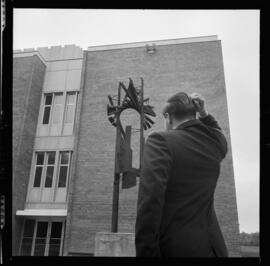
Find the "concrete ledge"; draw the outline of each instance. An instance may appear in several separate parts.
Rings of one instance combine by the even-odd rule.
[[[121,233],[101,232],[97,232],[95,236],[95,255],[93,256],[108,257],[135,257],[135,237],[134,233]]]
[[[67,215],[67,210],[65,209],[25,209],[23,210],[17,210],[16,213],[17,216],[45,216],[62,217],[62,216],[66,217]]]

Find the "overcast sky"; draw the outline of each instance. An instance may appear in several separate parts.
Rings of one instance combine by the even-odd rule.
[[[260,14],[258,10],[125,10],[49,9],[14,9],[14,32],[13,49],[30,48],[59,45],[75,44],[86,50],[90,46],[145,41],[214,35],[218,35],[222,45],[231,135],[233,157],[240,231],[251,232],[259,231],[259,18]]]

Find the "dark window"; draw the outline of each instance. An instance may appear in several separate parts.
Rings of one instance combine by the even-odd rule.
[[[48,154],[48,164],[54,164],[55,162],[55,152],[50,152],[46,153]]]
[[[24,256],[48,256],[46,255],[53,256],[60,256],[60,251],[62,238],[62,234],[63,222],[56,222],[40,221],[40,222],[30,219],[25,220],[23,236],[21,247],[21,255]]]
[[[36,165],[35,174],[34,183],[34,187],[40,187],[41,183],[42,173],[43,168],[44,160],[45,153],[43,152],[37,152],[36,155]]]
[[[45,106],[44,111],[43,120],[43,124],[48,124],[49,123],[50,113],[51,107],[49,106]]]
[[[36,169],[34,181],[34,187],[40,187],[41,179],[42,175],[42,171],[43,167],[41,166],[37,166]]]
[[[49,124],[51,110],[52,100],[52,96],[54,95],[50,94],[49,95],[45,95],[45,102],[44,109],[43,118],[43,122],[41,123],[45,124]]]
[[[48,163],[46,164],[48,164],[46,172],[45,187],[52,187],[53,177],[54,170],[55,156],[55,152],[47,152]]]
[[[44,152],[37,152],[37,165],[43,165],[44,161]]]
[[[46,245],[46,240],[47,234],[48,222],[38,222],[37,229],[36,237],[35,242],[34,256],[44,256],[45,249]]]
[[[59,177],[58,187],[66,187],[66,182],[67,176],[68,166],[60,166],[60,170]]]
[[[21,250],[21,255],[24,256],[30,256],[31,254],[32,245],[33,239],[34,230],[35,222],[36,221],[27,219],[25,222],[24,227],[24,231],[22,243]]]
[[[45,101],[45,105],[51,105],[52,103],[52,95],[46,95]]]
[[[54,170],[54,166],[47,166],[46,176],[45,183],[45,187],[52,187],[53,175]]]
[[[52,222],[51,229],[51,234],[49,244],[49,256],[59,256],[60,247],[61,243],[62,223],[63,222]]]

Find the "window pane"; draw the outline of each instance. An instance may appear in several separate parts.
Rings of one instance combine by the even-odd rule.
[[[76,96],[76,92],[71,92],[73,93],[68,93],[67,96],[67,104],[75,104]]]
[[[39,152],[35,153],[37,154],[37,163],[35,164],[39,165],[43,165],[44,161],[44,152]]]
[[[61,164],[68,164],[69,156],[69,152],[61,152]]]
[[[55,152],[50,152],[46,153],[48,154],[48,164],[54,164],[55,162]]]
[[[61,107],[62,106],[57,105],[55,106],[54,107],[53,115],[53,119],[52,123],[54,124],[56,124],[60,123]]]
[[[43,238],[45,237],[46,239],[47,234],[48,222],[38,222],[37,229],[36,237],[39,238]]]
[[[51,231],[51,238],[61,238],[62,226],[62,222],[52,222]]]
[[[21,255],[24,256],[30,256],[31,254],[32,245],[33,239],[34,230],[35,222],[36,221],[27,219],[25,222],[24,227],[24,231],[22,243],[21,250]]]
[[[66,106],[65,121],[63,122],[68,123],[73,123],[74,107],[74,105],[68,105]]]
[[[49,123],[50,111],[51,107],[50,106],[46,106],[44,110],[43,123],[44,124],[48,124]]]
[[[33,239],[31,237],[29,242],[25,242],[25,239],[23,239],[23,240],[21,248],[21,256],[31,256],[32,242]]]
[[[42,174],[42,168],[44,168],[39,166],[37,167],[36,168],[36,169],[34,181],[34,187],[40,187],[41,178]]]
[[[36,237],[34,253],[35,256],[44,256],[46,242],[47,230],[48,226],[48,222],[38,222]]]
[[[48,166],[47,169],[46,174],[45,187],[52,187],[53,175],[54,170],[54,166]]]
[[[53,242],[50,241],[49,248],[49,254],[47,255],[52,256],[59,256],[60,246],[61,240],[59,239],[60,240],[56,239],[58,240],[53,240]]]
[[[35,222],[36,221],[28,219],[25,221],[24,228],[24,235],[22,236],[27,237],[33,237]]]
[[[34,256],[44,256],[45,249],[46,243],[46,238],[36,238],[36,242],[34,250]]]
[[[51,235],[49,245],[49,256],[59,256],[60,247],[61,241],[62,223],[63,222],[53,222],[51,228]]]
[[[51,105],[52,101],[52,95],[50,94],[51,95],[46,95],[45,101],[45,105]]]
[[[58,187],[66,187],[67,170],[69,168],[66,166],[61,166],[60,169],[59,178]]]

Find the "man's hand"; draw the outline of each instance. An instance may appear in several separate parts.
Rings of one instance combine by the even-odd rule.
[[[207,116],[208,115],[208,111],[206,110],[205,103],[205,98],[201,95],[198,93],[194,93],[190,94],[190,96],[195,107],[197,112],[198,112],[200,117],[203,118]]]

